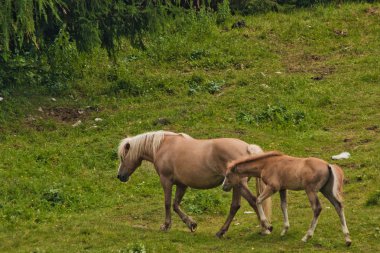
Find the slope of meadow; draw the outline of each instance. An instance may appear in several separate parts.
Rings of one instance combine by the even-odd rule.
[[[273,13],[243,17],[231,16],[221,25],[214,25],[217,17],[203,13],[188,15],[169,23],[161,33],[146,37],[146,50],[137,50],[125,44],[115,63],[109,60],[105,52],[99,49],[77,62],[82,78],[55,97],[39,95],[39,90],[12,89],[2,93],[4,100],[0,102],[0,252],[127,252],[131,250],[153,252],[269,252],[273,251],[380,252],[380,225],[379,158],[380,142],[380,4],[345,4],[338,7],[318,7],[286,13]],[[313,216],[304,192],[289,192],[289,215],[291,227],[287,236],[280,237],[282,221],[278,195],[273,196],[273,233],[265,237],[259,235],[258,223],[254,214],[244,214],[251,209],[244,201],[226,237],[220,240],[214,236],[226,218],[231,196],[218,188],[205,191],[189,190],[183,201],[183,207],[198,223],[198,231],[190,233],[174,212],[172,230],[166,233],[159,231],[164,215],[163,195],[158,178],[151,165],[145,162],[126,185],[116,179],[117,165],[116,146],[124,136],[160,129],[183,132],[198,138],[233,137],[261,145],[266,150],[279,150],[295,156],[316,156],[331,162],[331,156],[346,150],[352,154],[351,159],[336,161],[345,170],[345,211],[353,243],[351,248],[346,249],[338,217],[330,204],[321,196],[323,209],[314,237],[306,244],[300,241]],[[245,19],[245,27],[231,29],[233,22]],[[72,127],[79,119],[83,124]]]

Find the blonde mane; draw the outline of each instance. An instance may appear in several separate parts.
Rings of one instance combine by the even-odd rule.
[[[227,164],[227,171],[231,170],[231,169],[239,164],[246,162],[256,161],[262,159],[263,159],[274,156],[279,156],[283,155],[283,153],[276,151],[269,151],[271,152],[267,152],[260,154],[243,156],[243,157],[232,161]]]
[[[121,160],[125,159],[126,155],[132,160],[136,159],[145,151],[151,153],[154,157],[163,140],[166,135],[178,135],[182,136],[186,138],[192,138],[188,135],[183,133],[177,133],[166,131],[155,131],[153,132],[149,132],[137,135],[133,137],[129,137],[122,140],[121,141],[118,147],[118,156]],[[125,146],[128,142],[130,145],[130,149],[125,153]]]

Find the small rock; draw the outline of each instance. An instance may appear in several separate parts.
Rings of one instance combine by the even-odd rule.
[[[43,112],[43,111],[42,107],[39,107],[38,110],[39,112]]]
[[[84,110],[78,110],[78,114],[84,114]]]
[[[238,222],[234,224],[235,226],[240,225],[240,223]]]
[[[103,119],[101,118],[95,118],[94,120],[97,122],[103,121]]]
[[[315,76],[311,78],[312,80],[319,81],[323,79],[323,76],[321,75],[317,76]]]
[[[233,29],[238,28],[242,28],[246,27],[246,24],[244,20],[239,20],[241,21],[237,21],[237,22],[233,24],[231,28]]]
[[[331,158],[334,160],[336,160],[347,159],[351,156],[349,152],[343,152],[337,155],[332,156]]]
[[[344,30],[334,29],[334,31],[333,31],[336,35],[341,36],[347,36],[348,34],[347,30]]]
[[[55,98],[51,98],[51,102],[52,101],[56,102],[56,99]]]
[[[0,101],[3,101],[5,99],[2,97],[0,97]]]
[[[30,121],[35,121],[36,120],[32,115],[28,115],[28,116],[27,120]]]
[[[72,125],[72,127],[76,127],[82,124],[82,122],[83,121],[79,120],[77,122]]]
[[[252,211],[244,211],[244,214],[251,214],[255,212]]]
[[[153,122],[154,127],[155,126],[160,125],[167,125],[171,124],[171,121],[169,119],[165,118],[159,118]]]
[[[280,71],[278,71],[274,73],[278,74],[282,74],[282,72]]]
[[[377,130],[378,128],[378,126],[376,125],[371,126],[364,129],[368,130]]]

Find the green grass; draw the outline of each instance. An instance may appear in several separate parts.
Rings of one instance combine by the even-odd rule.
[[[83,56],[78,64],[82,78],[71,84],[65,96],[58,96],[55,102],[48,96],[41,96],[31,88],[24,92],[13,90],[1,93],[5,100],[0,102],[0,252],[126,252],[130,249],[144,249],[148,252],[297,252],[315,251],[336,252],[380,252],[379,162],[380,138],[380,47],[379,4],[345,4],[338,7],[318,7],[286,13],[271,13],[255,16],[244,17],[248,28],[230,29],[232,23],[243,17],[232,17],[222,26],[213,25],[215,17],[191,15],[169,23],[162,34],[147,36],[145,51],[133,49],[126,43],[114,66],[102,50]],[[225,220],[229,207],[231,195],[218,188],[206,191],[190,190],[185,196],[183,208],[193,216],[198,223],[198,231],[191,234],[173,211],[173,227],[167,234],[158,230],[164,218],[163,194],[158,178],[151,165],[145,162],[126,185],[116,179],[117,165],[116,148],[120,139],[128,134],[132,135],[158,129],[184,132],[198,138],[233,137],[261,145],[266,150],[279,150],[295,156],[316,156],[331,162],[331,156],[347,150],[353,156],[349,159],[336,162],[343,167],[346,176],[345,195],[345,212],[353,243],[351,248],[346,249],[337,214],[331,205],[321,196],[323,210],[314,237],[306,244],[300,241],[313,217],[304,192],[289,192],[289,216],[291,226],[287,237],[280,237],[282,221],[278,195],[274,195],[273,212],[274,232],[269,236],[260,236],[255,215],[243,213],[251,210],[244,201],[225,238],[220,240],[214,236]],[[170,124],[157,124],[157,118],[166,118]],[[70,126],[80,119],[83,123],[78,128]],[[367,8],[379,8],[373,13],[366,13]],[[95,117],[100,117],[104,121],[94,122]]]

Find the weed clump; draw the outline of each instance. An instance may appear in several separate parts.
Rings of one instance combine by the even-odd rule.
[[[147,253],[145,245],[143,243],[139,242],[140,243],[134,243],[128,244],[128,245],[126,249],[119,250],[119,253]]]
[[[53,206],[60,205],[62,205],[65,201],[63,194],[57,189],[51,189],[47,192],[46,192],[42,195],[42,199],[48,202]]]
[[[304,120],[306,116],[305,112],[299,111],[292,111],[288,110],[285,105],[280,104],[275,105],[268,105],[263,109],[259,112],[255,114],[252,114],[244,112],[240,112],[237,117],[238,120],[244,122],[251,124],[251,123],[255,123],[258,125],[265,123],[272,123],[276,125],[285,126],[291,125],[296,126],[301,124]]]
[[[212,95],[217,93],[221,91],[222,87],[225,83],[224,80],[218,81],[210,81],[206,83],[205,79],[201,76],[195,75],[189,80],[187,82],[189,88],[188,91],[188,95],[193,95],[199,92],[207,92]]]
[[[199,214],[211,212],[215,213],[215,212],[219,213],[222,205],[222,203],[221,199],[214,194],[210,193],[211,192],[199,191],[194,191],[193,195],[190,193],[184,196],[183,205],[185,207],[187,211],[195,214]]]
[[[376,206],[380,205],[380,191],[376,191],[376,192],[372,194],[369,198],[366,203],[367,206]]]

